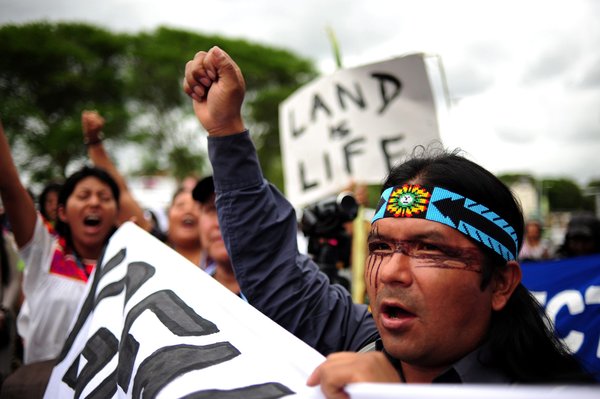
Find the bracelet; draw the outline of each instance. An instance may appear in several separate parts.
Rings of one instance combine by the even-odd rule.
[[[101,131],[96,138],[92,140],[88,139],[86,136],[84,139],[84,145],[89,146],[91,146],[99,144],[103,141],[104,137],[103,133]]]

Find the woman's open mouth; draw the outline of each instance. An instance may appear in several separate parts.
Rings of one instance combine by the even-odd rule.
[[[95,227],[99,225],[100,225],[101,221],[100,217],[97,215],[89,215],[84,218],[84,226]]]

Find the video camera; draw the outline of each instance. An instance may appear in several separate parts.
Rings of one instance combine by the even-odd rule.
[[[350,263],[351,243],[351,237],[344,228],[344,224],[355,219],[358,211],[358,205],[351,192],[343,192],[338,195],[329,197],[305,208],[300,222],[303,234],[308,238],[308,253],[312,255],[322,271],[328,276],[331,282],[340,284],[350,290],[350,282],[346,278],[339,275],[337,263],[342,262],[343,267],[347,267]]]

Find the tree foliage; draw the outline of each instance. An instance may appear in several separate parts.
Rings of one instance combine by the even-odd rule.
[[[594,205],[592,198],[584,196],[583,191],[577,183],[569,179],[562,178],[560,179],[547,179],[543,180],[543,184],[547,193],[549,203],[551,210],[562,211],[593,210]]]
[[[247,122],[256,139],[265,174],[282,187],[282,176],[278,132],[278,105],[290,93],[316,75],[314,64],[287,51],[238,40],[163,27],[150,32],[134,34],[117,34],[92,25],[68,23],[53,24],[43,22],[23,25],[5,25],[0,28],[0,114],[13,149],[23,149],[18,166],[30,173],[35,181],[43,181],[65,175],[69,165],[84,158],[80,122],[81,111],[86,108],[97,109],[107,120],[105,133],[112,143],[135,142],[143,155],[138,168],[147,171],[165,171],[181,179],[187,174],[200,172],[206,161],[198,139],[200,128],[192,113],[190,101],[183,93],[181,87],[185,63],[198,51],[217,45],[230,53],[244,71],[248,92],[244,110]]]
[[[0,114],[12,145],[17,142],[26,148],[26,164],[21,166],[31,172],[37,181],[64,175],[68,164],[75,158],[83,155],[80,116],[81,110],[88,107],[101,108],[115,129],[122,129],[127,119],[124,109],[124,89],[120,77],[114,72],[121,69],[124,60],[125,42],[122,36],[109,33],[96,27],[79,24],[56,24],[37,23],[22,27],[10,25],[2,27],[0,32]]]
[[[528,174],[518,173],[505,173],[507,174],[502,174],[498,176],[501,181],[509,187],[514,184],[521,181],[526,181],[530,183],[535,186],[538,184],[536,179],[532,176]]]
[[[585,191],[573,180],[565,178],[543,179],[537,179],[529,174],[517,173],[512,174],[503,174],[497,177],[507,185],[510,186],[516,182],[526,180],[538,190],[538,194],[547,197],[549,209],[553,211],[565,211],[594,210],[593,198],[585,195]],[[594,187],[595,182],[590,182],[589,187]]]

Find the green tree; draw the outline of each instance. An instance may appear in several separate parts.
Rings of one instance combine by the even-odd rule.
[[[583,192],[579,185],[575,182],[569,179],[563,178],[558,179],[544,179],[542,183],[546,189],[550,207],[554,211],[564,211],[587,210],[593,210],[593,202],[588,198],[584,197]]]
[[[521,181],[527,181],[534,185],[537,185],[537,180],[532,176],[528,174],[520,173],[505,173],[507,174],[502,174],[498,176],[501,181],[509,187],[514,184]]]
[[[38,23],[20,26],[10,25],[0,28],[0,115],[16,152],[23,152],[31,162],[20,162],[20,167],[32,173],[37,181],[64,174],[69,164],[83,156],[79,117],[82,109],[93,107],[107,118],[106,134],[116,140],[135,141],[143,155],[139,169],[147,171],[167,171],[179,178],[202,171],[205,159],[198,137],[200,128],[192,113],[190,101],[181,90],[184,65],[199,50],[218,45],[231,54],[244,72],[247,82],[246,119],[256,140],[266,176],[282,187],[282,177],[278,130],[278,105],[290,93],[316,75],[312,63],[287,51],[250,43],[244,40],[202,35],[187,31],[163,27],[133,35],[115,34],[96,27],[80,24],[59,24]]]
[[[600,211],[600,180],[591,180],[587,185],[584,190],[584,194],[585,198],[590,204],[589,209],[594,211],[598,215]]]
[[[95,107],[111,120],[111,132],[122,130],[127,120],[124,104],[125,99],[122,79],[114,72],[121,70],[124,60],[125,41],[122,36],[113,34],[96,27],[80,24],[61,24],[36,23],[23,26],[8,25],[0,28],[0,112],[12,146],[25,149],[16,160],[20,167],[31,173],[34,180],[40,181],[65,175],[67,167],[72,161],[83,156],[80,115],[83,108]]]
[[[162,27],[153,32],[139,34],[132,42],[130,53],[132,64],[129,91],[136,94],[135,111],[145,122],[145,132],[151,137],[150,142],[153,148],[167,148],[165,155],[173,163],[201,165],[201,159],[193,159],[198,152],[184,151],[197,141],[197,131],[181,132],[186,130],[181,124],[185,121],[194,120],[188,98],[183,95],[181,88],[183,66],[200,49],[207,50],[215,45],[220,46],[234,58],[244,72],[247,86],[247,93],[244,112],[256,142],[263,168],[268,178],[280,187],[284,185],[278,131],[278,104],[300,86],[317,75],[312,64],[287,51],[250,43],[240,39],[229,39],[219,36],[205,36],[186,31]],[[185,174],[186,167],[171,167]]]

